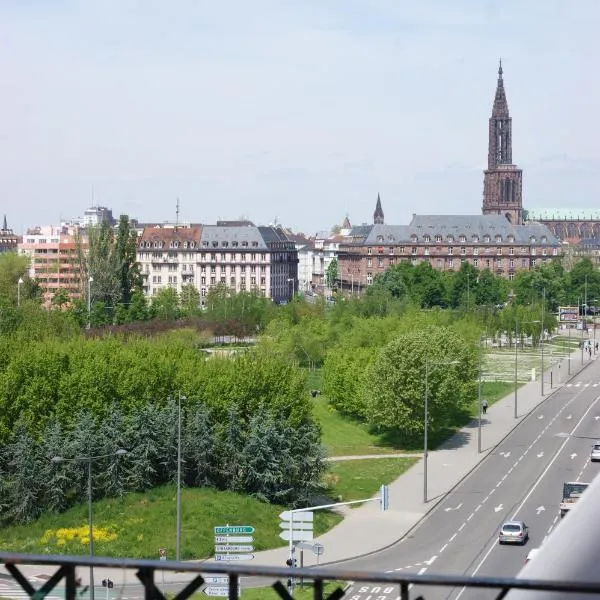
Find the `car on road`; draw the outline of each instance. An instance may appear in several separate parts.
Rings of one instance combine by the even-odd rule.
[[[514,543],[523,545],[527,542],[529,535],[528,526],[522,521],[514,520],[516,521],[509,521],[504,523],[500,529],[499,536],[499,544],[510,543]]]
[[[590,461],[594,462],[596,461],[600,461],[600,442],[596,442],[592,448],[590,456]]]

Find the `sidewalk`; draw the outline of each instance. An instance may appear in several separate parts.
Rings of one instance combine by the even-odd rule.
[[[324,545],[324,554],[320,558],[320,564],[334,563],[374,552],[393,544],[406,535],[454,487],[539,404],[596,359],[600,354],[585,358],[582,367],[579,349],[571,354],[571,376],[567,376],[568,366],[566,357],[554,371],[561,373],[551,390],[549,370],[544,377],[545,395],[542,399],[540,379],[528,383],[518,389],[518,418],[514,419],[514,392],[493,404],[482,419],[482,452],[478,453],[478,431],[477,420],[469,423],[438,449],[429,452],[428,465],[428,503],[423,503],[423,459],[419,461],[389,486],[390,509],[382,514],[378,502],[374,501],[344,512],[346,517],[339,525],[313,541]],[[289,555],[288,546],[256,553],[252,564],[258,566],[283,566]],[[124,583],[139,583],[133,572],[97,568],[94,577],[97,586],[106,576],[114,581],[115,587]],[[165,573],[165,583],[182,582],[192,579],[191,573]],[[21,569],[28,576],[45,575],[45,567],[26,566]],[[304,550],[304,566],[316,565],[316,558],[310,550]],[[78,573],[84,583],[89,582],[89,569],[81,568]],[[4,567],[0,565],[0,578],[6,574]],[[157,573],[157,582],[162,577]]]

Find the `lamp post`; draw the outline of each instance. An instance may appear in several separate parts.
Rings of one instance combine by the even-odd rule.
[[[541,392],[542,398],[544,395],[544,331],[545,303],[545,288],[543,288],[542,293],[542,306],[541,329],[540,337],[541,353]]]
[[[479,359],[479,366],[478,389],[478,403],[479,407],[478,414],[478,453],[482,453],[482,399],[481,395],[482,387],[482,358],[483,350],[482,343],[482,338],[480,338]],[[487,331],[485,334],[485,338],[487,341]]]
[[[181,402],[188,399],[180,394],[179,393],[178,402],[178,438],[177,451],[178,455],[177,462],[177,506],[176,529],[176,560],[180,561],[181,533],[181,414]]]
[[[89,550],[90,558],[93,559],[94,555],[93,532],[92,503],[92,465],[93,461],[115,456],[118,457],[127,454],[127,450],[120,449],[115,452],[102,455],[90,456],[84,457],[66,458],[59,456],[54,456],[50,461],[55,464],[66,462],[86,462],[88,466],[88,510],[89,532]],[[90,600],[94,600],[94,584],[93,565],[90,563]]]
[[[94,280],[92,276],[91,275],[88,279],[88,330],[91,326],[91,285]]]
[[[429,391],[428,386],[429,366],[438,366],[458,364],[458,360],[450,361],[444,361],[438,362],[426,360],[425,363],[425,386],[424,409],[424,452],[423,459],[424,461],[423,502],[427,504],[427,479],[428,473],[427,469],[428,465],[428,397]]]
[[[514,382],[514,418],[517,419],[518,417],[518,353],[519,331],[519,324],[518,319],[515,319],[515,369],[514,373],[515,377]]]
[[[19,277],[17,284],[17,306],[20,307],[20,295],[21,297],[20,290],[21,286],[24,282],[22,277]]]

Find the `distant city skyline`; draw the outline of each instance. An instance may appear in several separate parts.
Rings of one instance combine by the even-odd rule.
[[[3,42],[0,64],[2,124],[0,131],[0,211],[15,231],[78,217],[94,203],[148,222],[175,221],[177,197],[180,201],[179,220],[206,224],[246,217],[258,225],[274,222],[309,235],[341,224],[347,214],[352,224],[371,223],[378,192],[388,224],[407,224],[413,214],[480,214],[487,153],[487,129],[496,87],[498,60],[502,58],[505,88],[513,124],[513,160],[523,171],[523,206],[533,211],[550,208],[596,211],[600,194],[600,128],[596,115],[600,85],[592,70],[600,58],[600,4],[592,0],[577,0],[577,9],[556,0],[453,1],[435,0],[400,4],[389,0],[306,0],[302,3],[178,0],[170,3],[68,0],[58,3],[4,1],[0,1]]]

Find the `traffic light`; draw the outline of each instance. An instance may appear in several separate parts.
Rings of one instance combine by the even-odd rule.
[[[103,579],[102,581],[102,585],[103,587],[107,587],[110,589],[114,587],[114,583],[112,580],[108,579]]]

